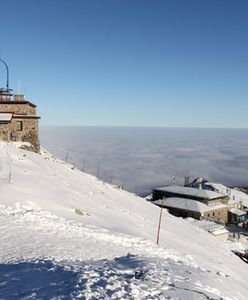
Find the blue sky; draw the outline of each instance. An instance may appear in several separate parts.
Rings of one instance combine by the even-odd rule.
[[[18,93],[18,80],[21,80],[21,91],[26,93],[29,99],[37,103],[42,125],[79,125],[124,126],[205,127],[225,127],[248,128],[247,112],[248,108],[248,1],[210,0],[160,0],[87,0],[45,0],[41,1],[25,0],[1,1],[1,34],[0,55],[10,66],[10,86]],[[5,86],[5,68],[0,65],[0,85]]]

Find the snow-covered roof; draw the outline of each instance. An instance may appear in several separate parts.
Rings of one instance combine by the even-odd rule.
[[[230,211],[228,212],[230,212],[236,215],[241,216],[246,214],[246,212],[236,208],[232,208],[228,210]]]
[[[4,122],[10,122],[12,118],[12,115],[14,114],[10,113],[0,113],[0,123],[1,121]]]
[[[229,188],[226,186],[220,183],[214,183],[208,182],[204,184],[207,186],[208,186],[212,187],[218,191],[218,192],[226,195],[228,192]]]
[[[209,206],[196,200],[183,198],[174,197],[170,197],[162,200],[157,200],[152,203],[159,205],[162,205],[166,207],[170,207],[175,208],[202,213],[210,211],[213,211],[217,209],[226,208],[227,206],[228,205],[221,204],[211,205]]]
[[[212,220],[207,219],[201,220],[197,220],[192,218],[188,218],[187,220],[194,223],[194,225],[205,230],[206,231],[210,232],[216,230],[223,229],[225,228],[223,224],[219,224],[215,222]]]
[[[217,190],[218,190],[218,192],[224,195],[229,196],[229,203],[235,203],[240,202],[244,205],[248,207],[248,196],[245,192],[237,190],[236,188],[230,188],[222,184],[209,182],[208,181],[207,185],[211,186]]]
[[[212,199],[223,197],[223,195],[219,193],[207,190],[200,189],[188,187],[180,186],[166,186],[162,187],[158,187],[153,190],[175,193],[179,194],[192,196],[207,199],[205,198]]]
[[[216,236],[224,234],[228,234],[229,233],[228,230],[227,230],[223,228],[224,229],[219,229],[211,231],[212,234]]]

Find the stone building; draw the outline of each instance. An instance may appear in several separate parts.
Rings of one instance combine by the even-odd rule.
[[[26,100],[25,95],[13,95],[9,86],[9,70],[7,65],[5,61],[0,58],[0,62],[5,66],[7,78],[6,83],[6,88],[0,88],[0,140],[7,141],[29,142],[30,144],[29,149],[39,153],[40,148],[39,139],[38,121],[40,117],[36,115],[36,105]]]
[[[9,141],[17,141],[28,142],[31,144],[31,148],[38,153],[40,149],[39,140],[38,121],[40,117],[36,115],[36,105],[30,102],[25,99],[24,95],[13,95],[9,92],[4,91],[0,89],[0,140]]]
[[[228,197],[220,193],[215,192],[213,191],[196,188],[180,186],[163,186],[165,187],[160,187],[153,189],[152,197],[154,201],[155,200],[172,197],[176,197],[188,199],[192,199],[206,204],[207,205],[215,204],[217,203],[228,204]]]
[[[200,189],[190,187],[172,186],[165,186],[163,187],[159,187],[153,190],[152,199],[154,204],[164,207],[168,209],[170,213],[176,216],[187,217],[191,217],[200,220],[204,219],[208,219],[224,223],[228,223],[228,197],[216,192]]]
[[[170,213],[176,216],[185,218],[190,217],[198,220],[202,220],[206,219],[223,223],[227,224],[228,220],[228,206],[224,204],[220,203],[216,203],[214,204],[208,205],[199,201],[187,198],[169,197],[170,198],[165,198],[161,200],[155,200],[153,203],[161,207],[167,208]]]

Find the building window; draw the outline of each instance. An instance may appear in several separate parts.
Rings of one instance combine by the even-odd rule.
[[[215,216],[215,212],[213,212],[213,216]]]
[[[17,121],[17,131],[22,131],[23,129],[23,121]]]

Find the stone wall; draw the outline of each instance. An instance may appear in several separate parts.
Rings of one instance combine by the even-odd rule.
[[[225,223],[229,222],[228,221],[228,209],[227,207],[218,209],[213,209],[211,212],[211,210],[202,214],[200,212],[188,211],[187,211],[183,209],[167,207],[170,213],[178,217],[182,217],[185,218],[190,217],[195,219],[200,220],[208,219],[217,221]]]
[[[36,108],[32,106],[27,103],[23,103],[21,102],[17,104],[11,104],[8,102],[9,103],[0,102],[0,112],[12,112],[16,114],[32,115],[36,115]]]
[[[204,219],[211,219],[222,222],[227,223],[228,223],[228,207],[223,207],[225,208],[215,209],[211,210],[213,211],[209,211],[204,213],[204,217],[201,218]],[[211,209],[211,206],[208,207]]]
[[[39,144],[38,124],[38,120],[36,119],[23,119],[20,118],[16,119],[12,119],[12,121],[6,124],[0,124],[0,140],[11,141],[18,141],[29,142],[32,144],[35,151],[38,152],[40,147]],[[22,129],[20,132],[18,129],[18,121],[22,121]]]
[[[0,105],[0,112],[7,112],[11,113],[25,115],[25,117],[17,116],[13,116],[11,122],[4,123],[4,122],[0,123],[0,140],[9,141],[19,141],[28,142],[32,145],[30,149],[38,153],[40,149],[39,140],[38,121],[38,118],[35,118],[36,110],[33,106],[28,103],[22,103],[14,104],[16,103],[11,104],[2,102]]]

